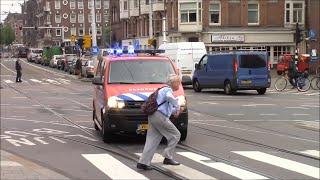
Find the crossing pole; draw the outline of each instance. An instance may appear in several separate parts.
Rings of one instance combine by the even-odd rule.
[[[97,46],[97,42],[96,37],[97,33],[96,30],[95,15],[96,17],[95,10],[95,0],[91,0],[92,4],[91,12],[92,16],[91,22],[92,36],[92,46]]]
[[[153,8],[152,1],[154,0],[150,0],[149,3],[150,3],[149,14],[149,39],[152,39],[153,37],[153,19],[152,18]]]

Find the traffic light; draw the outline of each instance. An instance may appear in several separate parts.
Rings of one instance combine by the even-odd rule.
[[[92,44],[91,46],[91,36],[84,36],[83,46],[86,50],[87,49],[91,48]]]
[[[299,27],[299,24],[297,23],[296,22],[295,36],[295,41],[297,46],[301,41],[302,43],[303,37],[302,31]]]
[[[34,29],[37,31],[38,29],[38,27],[36,25]]]
[[[154,38],[150,39],[148,39],[148,46],[153,46],[156,50],[157,44],[157,40]]]
[[[79,38],[77,42],[77,43],[80,48],[82,48],[83,44],[83,41],[85,41],[81,38]]]
[[[22,26],[19,26],[19,30],[21,31],[22,30]]]

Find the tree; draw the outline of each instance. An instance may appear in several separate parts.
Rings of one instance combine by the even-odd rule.
[[[1,44],[10,45],[15,39],[15,34],[12,28],[10,27],[12,26],[7,25],[3,27],[1,27],[0,38],[0,42]]]

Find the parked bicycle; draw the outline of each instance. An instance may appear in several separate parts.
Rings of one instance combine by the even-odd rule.
[[[293,87],[296,87],[300,92],[304,92],[309,90],[311,85],[310,82],[310,80],[308,78],[308,74],[306,73],[298,73],[298,75],[293,81]],[[290,83],[289,78],[287,74],[281,75],[283,76],[278,77],[275,83],[275,89],[278,91],[282,91],[287,88],[288,83]]]
[[[317,90],[319,90],[320,88],[320,73],[319,75],[320,71],[320,67],[319,66],[316,70],[316,75],[312,78],[310,82],[312,84],[310,84],[312,89]]]

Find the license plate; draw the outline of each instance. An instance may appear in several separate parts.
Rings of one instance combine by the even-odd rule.
[[[139,130],[147,130],[148,128],[148,124],[139,124],[138,127]]]
[[[251,84],[253,82],[250,80],[244,80],[240,82],[242,83],[240,84]]]

